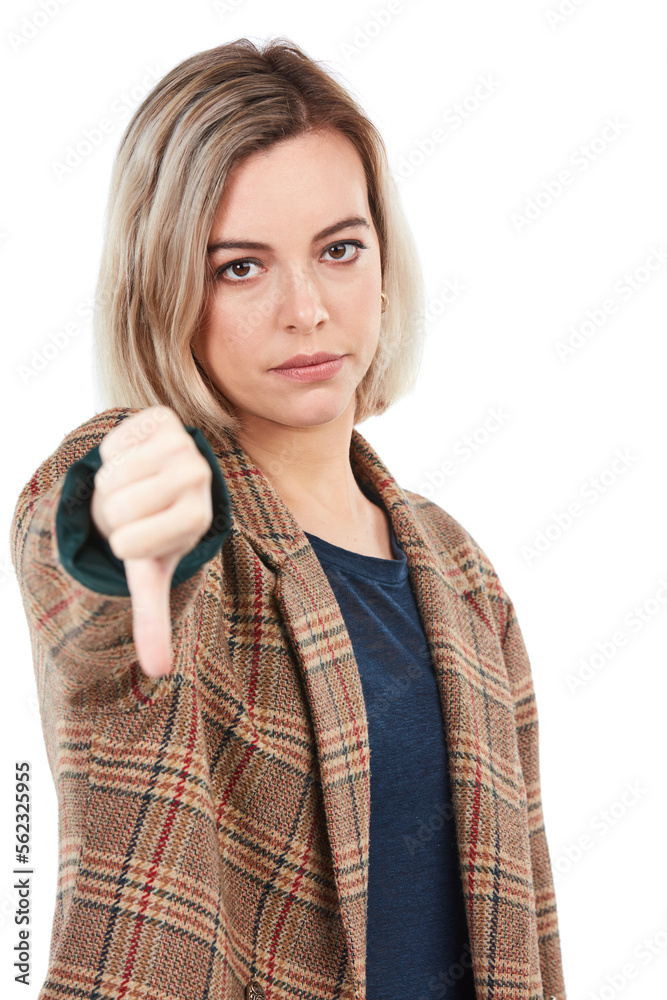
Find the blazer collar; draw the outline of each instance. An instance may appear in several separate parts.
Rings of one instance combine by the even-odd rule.
[[[226,432],[220,431],[218,439],[209,442],[220,463],[223,474],[229,487],[235,524],[255,547],[268,557],[274,568],[279,569],[286,560],[296,556],[307,542],[306,536],[269,481],[257,467],[235,438]],[[354,475],[358,482],[371,488],[381,499],[385,507],[395,508],[409,510],[407,498],[376,453],[357,430],[353,428],[350,449],[350,459]]]
[[[410,579],[435,670],[444,718],[461,871],[473,962],[480,971],[489,927],[494,927],[499,940],[519,934],[537,952],[536,926],[529,906],[499,908],[488,882],[494,862],[487,845],[498,825],[495,797],[484,790],[497,748],[503,766],[513,768],[518,760],[512,698],[503,663],[500,642],[471,590],[461,554],[446,534],[447,516],[429,520],[430,501],[412,494],[410,500],[368,442],[353,427],[349,457],[356,480],[378,496],[392,522],[398,545],[405,551]],[[361,681],[351,642],[330,584],[307,537],[277,493],[235,439],[224,433],[212,445],[228,485],[235,524],[261,557],[277,571],[276,597],[291,642],[310,708],[317,749],[325,812],[341,915],[348,948],[356,1000],[364,998],[369,847],[370,785],[368,726]],[[511,837],[515,854],[502,860],[530,879],[530,849],[521,809],[515,809]],[[491,683],[494,697],[507,704],[506,721],[494,735],[493,749],[480,740],[488,687]],[[479,648],[476,637],[481,627],[490,631],[495,663]]]

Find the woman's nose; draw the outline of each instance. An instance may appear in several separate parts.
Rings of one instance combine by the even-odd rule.
[[[284,326],[293,327],[305,332],[315,327],[329,316],[323,300],[322,291],[314,276],[301,266],[291,270],[289,276],[284,279],[280,291],[279,310],[281,322]]]

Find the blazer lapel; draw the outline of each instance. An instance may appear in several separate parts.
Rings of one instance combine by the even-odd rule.
[[[406,553],[410,580],[436,673],[444,721],[457,834],[460,867],[478,999],[527,1000],[540,992],[538,941],[528,826],[526,790],[518,750],[514,704],[500,639],[505,620],[499,584],[487,560],[482,568],[471,539],[446,512],[413,493],[410,501],[368,443],[355,430],[352,441],[351,460],[357,480],[375,488],[389,513],[399,545]]]
[[[362,996],[366,951],[366,905],[368,878],[370,799],[369,750],[367,720],[361,682],[351,643],[338,604],[320,563],[304,532],[269,482],[235,440],[222,432],[218,440],[210,442],[229,488],[235,524],[257,552],[276,571],[276,598],[300,673],[309,706],[316,743],[326,820],[341,915],[350,960],[356,998]]]
[[[511,694],[504,669],[499,638],[472,589],[443,532],[426,527],[427,515],[421,519],[382,461],[357,430],[353,429],[349,456],[356,479],[378,495],[392,522],[398,543],[406,554],[410,579],[436,673],[445,726],[467,920],[476,975],[487,983],[489,962],[493,969],[497,944],[509,930],[522,952],[532,934],[537,954],[537,939],[529,904],[530,872],[529,847],[521,808],[526,796],[521,780]],[[360,997],[365,976],[370,804],[369,740],[361,679],[348,632],[329,583],[309,540],[266,478],[229,434],[222,434],[212,445],[228,484],[236,524],[264,560],[277,572],[276,595],[308,700],[316,742],[328,833],[342,920],[355,981],[355,996]],[[503,795],[517,800],[503,812],[504,833],[499,830],[498,798]],[[518,907],[501,906],[498,900],[509,884]],[[489,729],[491,700],[493,730]],[[490,941],[489,928],[496,929]]]

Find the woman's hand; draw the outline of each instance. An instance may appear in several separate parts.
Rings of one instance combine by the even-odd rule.
[[[169,672],[171,665],[171,633],[170,600],[171,579],[178,563],[206,533],[212,522],[211,469],[176,413],[166,406],[152,406],[132,415],[106,434],[98,447],[103,463],[95,476],[91,507],[92,521],[116,556],[123,561],[132,602],[134,642],[140,666],[147,675],[157,677]]]

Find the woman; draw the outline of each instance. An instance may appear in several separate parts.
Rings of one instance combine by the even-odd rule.
[[[243,39],[188,58],[165,77],[137,110],[120,144],[112,180],[96,317],[97,345],[108,407],[69,434],[22,491],[15,514],[11,544],[31,634],[44,732],[60,805],[60,867],[49,968],[40,998],[380,998],[431,997],[527,1000],[565,997],[554,892],[540,800],[536,709],[530,667],[514,609],[485,553],[454,519],[431,501],[402,489],[354,425],[383,412],[415,384],[422,345],[423,290],[415,245],[400,209],[379,135],[344,88],[292,43],[277,39],[261,48]]]

